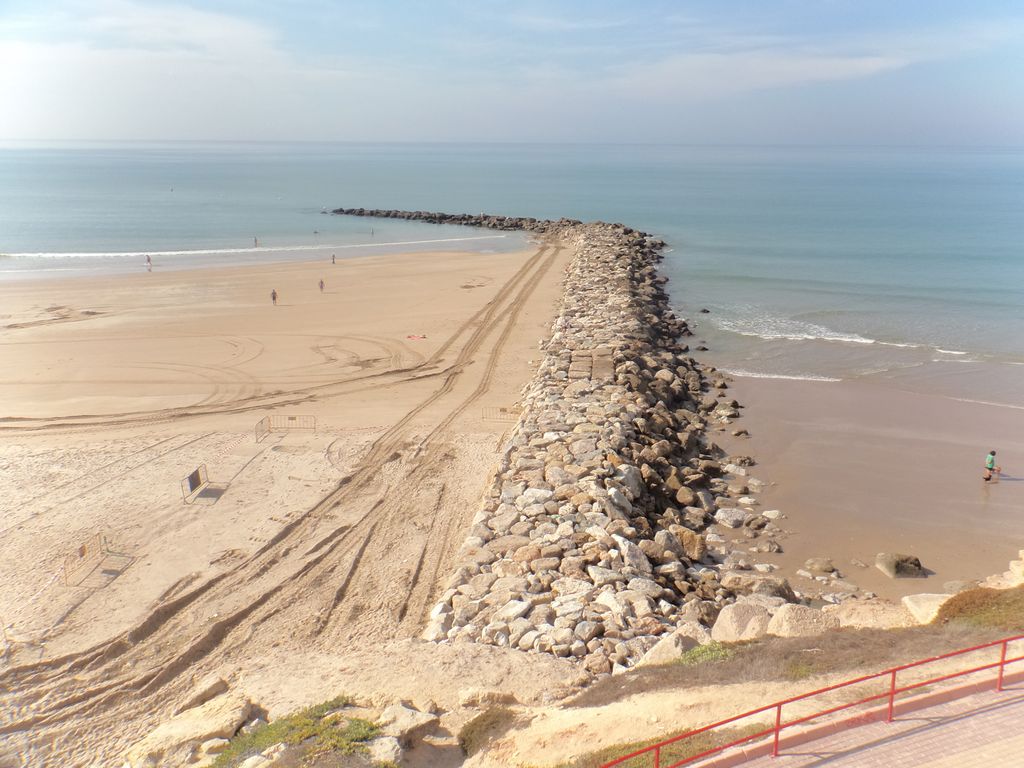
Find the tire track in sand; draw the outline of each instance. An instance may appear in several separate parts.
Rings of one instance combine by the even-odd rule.
[[[504,290],[461,327],[428,361],[439,363],[446,351],[460,344],[455,360],[443,371],[441,385],[375,441],[353,472],[316,505],[284,527],[251,557],[158,607],[135,629],[80,653],[8,670],[0,676],[0,734],[21,734],[21,750],[44,765],[47,755],[60,754],[63,764],[73,766],[111,760],[173,710],[175,703],[189,693],[192,677],[241,662],[268,649],[273,637],[302,638],[302,644],[334,649],[339,638],[372,637],[381,640],[393,637],[419,613],[434,586],[421,577],[427,568],[436,575],[456,525],[431,527],[423,517],[436,517],[436,505],[444,506],[444,496],[425,482],[445,469],[444,431],[435,428],[416,444],[417,421],[420,429],[442,422],[446,427],[487,389],[482,381],[465,397],[454,390],[489,337],[491,361],[480,372],[490,378],[512,322],[562,249],[540,249],[506,284]],[[419,557],[417,577],[389,578],[387,553],[400,549]],[[381,589],[405,588],[405,604],[380,605]],[[425,529],[428,547],[422,556],[409,530],[410,523]],[[352,622],[353,606],[367,609]],[[344,520],[329,522],[340,507]],[[411,582],[417,595],[408,595]]]

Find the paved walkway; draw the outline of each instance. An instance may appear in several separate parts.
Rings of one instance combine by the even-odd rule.
[[[875,722],[852,728],[783,750],[778,758],[760,757],[742,763],[743,768],[979,768],[1011,768],[1024,766],[1024,684],[1016,683],[1002,692],[982,692],[897,716],[893,723]]]

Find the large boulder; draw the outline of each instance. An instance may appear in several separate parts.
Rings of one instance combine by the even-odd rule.
[[[912,555],[888,553],[879,553],[876,557],[875,566],[890,578],[917,578],[927,576],[926,572],[918,558]]]
[[[378,763],[400,765],[403,758],[403,751],[398,739],[392,736],[381,736],[371,740],[367,744],[369,756],[374,764]]]
[[[821,610],[825,613],[836,617],[842,627],[878,629],[892,629],[912,626],[917,622],[904,606],[881,600],[849,600],[836,604],[823,606]]]
[[[806,606],[794,604],[785,604],[777,608],[769,623],[767,630],[769,634],[781,637],[797,637],[818,635],[830,630],[840,628],[840,623],[837,617]]]
[[[712,639],[717,642],[734,642],[757,639],[763,637],[767,632],[771,617],[768,611],[761,606],[748,604],[729,604],[722,609],[711,631]]]
[[[712,642],[711,632],[704,625],[697,621],[691,620],[684,620],[674,629],[674,634],[690,639],[701,645],[705,645]]]
[[[397,703],[386,708],[378,719],[382,735],[394,737],[401,745],[407,745],[430,730],[439,722],[438,715],[422,712]]]
[[[672,633],[664,637],[646,653],[638,663],[638,666],[656,665],[670,663],[679,659],[685,652],[698,645],[696,640],[676,633]]]
[[[720,524],[730,528],[738,528],[742,526],[749,514],[746,510],[734,508],[725,508],[717,510],[714,515],[716,521]]]
[[[738,594],[756,594],[774,597],[779,597],[788,602],[795,601],[796,597],[787,580],[783,578],[752,571],[731,571],[722,575],[721,583],[724,588]]]
[[[127,762],[133,766],[184,765],[199,745],[214,739],[230,739],[249,718],[253,709],[253,704],[248,698],[240,695],[223,694],[196,707],[183,711],[158,726],[145,737],[129,748],[125,755]]]
[[[902,600],[902,604],[919,624],[929,624],[936,618],[940,609],[953,595],[947,594],[925,594],[906,595]]]

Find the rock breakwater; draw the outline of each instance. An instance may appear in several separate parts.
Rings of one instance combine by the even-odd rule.
[[[753,511],[743,466],[752,463],[744,457],[729,458],[709,439],[708,430],[737,416],[739,405],[728,398],[726,377],[691,358],[684,340],[691,330],[670,308],[665,279],[656,269],[665,243],[623,225],[415,212],[339,209],[335,212],[534,231],[564,240],[575,252],[566,274],[561,309],[543,346],[544,358],[522,398],[522,414],[511,433],[504,457],[456,560],[455,571],[433,611],[423,637],[438,642],[477,642],[576,659],[594,675],[612,672],[655,658],[711,640],[710,629],[724,605],[755,600],[765,611],[795,598],[787,583],[730,551],[727,528],[746,545],[760,537],[760,551],[778,551],[771,535],[781,532],[772,521]]]
[[[421,221],[426,223],[462,225],[509,231],[519,231],[544,232],[558,228],[582,225],[579,220],[565,218],[555,221],[538,219],[529,217],[512,217],[490,214],[452,214],[439,212],[417,211],[409,211],[390,209],[338,208],[331,211],[333,214],[365,217],[386,218]]]

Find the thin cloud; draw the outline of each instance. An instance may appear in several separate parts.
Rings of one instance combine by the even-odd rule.
[[[389,28],[379,44],[360,46],[358,55],[344,47],[298,50],[268,24],[178,4],[145,4],[128,0],[102,0],[69,13],[57,11],[0,22],[0,100],[6,107],[0,138],[306,139],[459,140],[556,140],[581,136],[659,140],[670,121],[708,122],[744,103],[745,94],[872,78],[928,62],[986,50],[1024,36],[1024,24],[1017,20],[940,27],[915,33],[817,39],[717,28],[688,17],[669,24],[639,19],[575,19],[525,14],[515,17],[517,29],[562,34],[557,46],[545,34],[508,36],[490,24],[455,23],[422,30],[418,47],[404,44],[405,28]],[[748,130],[756,142],[756,119]]]
[[[627,26],[628,22],[623,20],[579,18],[575,19],[545,15],[523,14],[506,16],[506,22],[514,26],[532,31],[553,33],[564,32],[597,31],[611,30]]]

